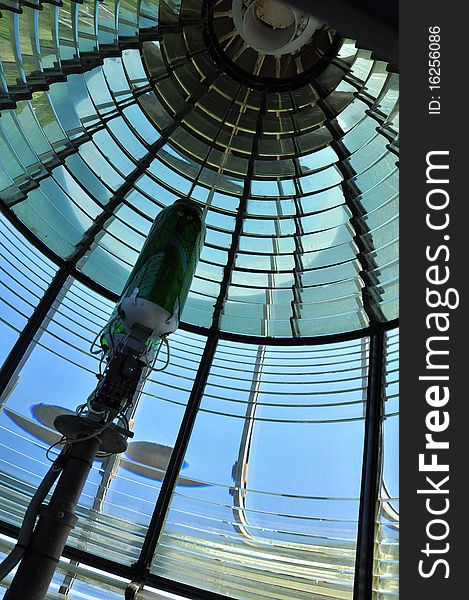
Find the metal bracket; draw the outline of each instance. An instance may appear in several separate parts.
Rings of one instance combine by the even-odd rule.
[[[130,583],[129,584],[125,591],[125,600],[136,600],[139,592],[143,587],[143,582],[139,581],[134,581]]]

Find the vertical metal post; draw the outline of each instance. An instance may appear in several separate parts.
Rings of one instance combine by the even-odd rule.
[[[37,525],[9,589],[4,596],[5,600],[44,600],[69,534],[75,523],[76,519],[74,512],[100,444],[99,437],[94,437],[86,441],[73,443],[66,462],[48,506],[42,508]]]
[[[372,596],[374,545],[376,514],[381,466],[382,421],[383,415],[384,393],[383,387],[385,351],[384,353],[385,333],[381,327],[371,333],[370,344],[368,380],[362,474],[355,571],[354,590],[354,600],[371,600]]]

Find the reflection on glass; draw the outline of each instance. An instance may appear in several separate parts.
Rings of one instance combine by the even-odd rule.
[[[364,339],[341,344],[319,345],[313,348],[253,346],[220,341],[185,458],[194,465],[194,477],[210,485],[203,488],[176,488],[153,564],[153,573],[237,598],[283,598],[283,587],[295,590],[295,597],[307,598],[316,593],[341,598],[352,598],[363,439],[364,404],[366,395],[368,341]]]
[[[335,54],[316,75],[277,89],[224,67],[207,42],[201,0],[134,0],[27,4],[3,1],[0,23],[0,195],[7,209],[61,259],[70,260],[71,274],[3,395],[0,410],[0,521],[19,526],[28,501],[48,466],[44,451],[58,437],[51,426],[54,411],[74,410],[94,388],[100,362],[88,351],[92,340],[110,315],[112,295],[121,291],[155,215],[182,195],[191,197],[203,207],[208,235],[184,312],[184,327],[170,339],[172,359],[167,371],[151,374],[132,416],[135,436],[124,455],[95,462],[80,505],[80,523],[69,540],[76,548],[129,565],[138,559],[208,339],[191,331],[222,337],[237,333],[245,343],[220,340],[152,568],[153,574],[237,598],[270,599],[325,597],[350,600],[353,589],[369,346],[367,337],[327,344],[311,337],[357,333],[398,316],[398,75],[351,39],[340,39]],[[3,216],[0,221],[0,361],[5,360],[59,268],[30,246]],[[396,465],[397,423],[397,332],[387,335],[386,410],[374,567],[375,600],[397,595],[398,495]],[[74,599],[122,597],[126,583],[64,561],[50,589]],[[248,336],[295,339],[296,345],[269,345],[270,339],[249,341]],[[109,291],[105,298],[85,285],[91,280]],[[158,597],[155,591],[143,590],[142,599]],[[290,66],[301,71],[301,61]]]
[[[89,351],[92,341],[107,321],[115,305],[76,281],[68,280],[28,354],[27,360],[4,395],[0,413],[1,442],[0,457],[1,519],[18,526],[32,493],[47,469],[46,449],[61,438],[52,425],[56,415],[73,411],[85,401],[96,385],[96,374],[100,371],[99,359]],[[134,435],[126,453],[96,461],[81,497],[79,509],[80,520],[70,537],[69,543],[89,552],[129,564],[137,559],[171,454],[205,343],[204,337],[178,331],[171,339],[171,363],[164,372],[150,374],[138,403],[129,414]],[[185,487],[205,485],[193,477],[193,464],[186,461],[179,485]]]

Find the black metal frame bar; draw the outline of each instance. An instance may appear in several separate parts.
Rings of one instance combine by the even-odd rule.
[[[71,546],[66,546],[63,553],[63,557],[70,560],[105,572],[110,573],[128,580],[130,585],[135,579],[135,573],[133,567],[116,562],[87,552]],[[234,600],[229,597],[174,581],[149,573],[145,581],[146,585],[193,600]],[[10,524],[0,521],[0,534],[4,535],[13,539],[18,539],[19,528]],[[134,598],[131,594],[129,598]]]
[[[4,362],[0,370],[0,397],[1,397],[14,375],[34,338],[38,332],[71,273],[72,267],[71,263],[64,263],[57,272],[24,328],[20,335]]]
[[[243,192],[239,202],[231,244],[229,250],[218,297],[215,304],[212,321],[212,328],[218,328],[224,303],[226,299],[230,280],[238,249],[245,215],[247,207],[247,203],[251,187],[251,180],[254,169],[254,163],[258,155],[259,139],[262,132],[263,119],[265,115],[267,102],[265,89],[262,93],[261,104],[256,125],[256,132],[253,140],[253,144],[243,188]]]
[[[135,170],[127,177],[125,181],[116,191],[114,195],[109,201],[104,210],[95,220],[92,227],[87,231],[70,260],[76,265],[79,260],[89,251],[96,237],[103,229],[108,219],[112,218],[114,212],[122,203],[126,195],[132,190],[134,185],[150,166],[159,150],[167,143],[170,137],[180,125],[182,121],[194,108],[198,100],[206,94],[210,86],[216,79],[219,75],[221,71],[216,71],[204,81],[205,87],[187,99],[187,103],[183,110],[179,112],[174,116],[173,121],[168,127],[161,132],[161,136],[158,139],[150,148],[144,158],[139,161]]]
[[[181,424],[179,431],[163,481],[141,551],[139,559],[132,567],[133,576],[136,581],[143,582],[147,580],[152,561],[167,514],[174,490],[189,442],[198,412],[216,349],[217,345],[217,339],[210,336],[207,340]]]
[[[215,308],[212,326],[208,328],[182,323],[181,329],[206,336],[207,340],[175,445],[138,561],[130,567],[68,546],[63,553],[65,557],[121,576],[133,581],[143,582],[163,590],[199,600],[220,600],[226,597],[162,578],[150,573],[150,567],[166,517],[209,374],[218,340],[277,346],[312,345],[338,342],[370,336],[369,365],[361,491],[358,530],[354,592],[354,600],[370,600],[372,592],[374,534],[380,472],[384,383],[385,332],[398,326],[398,320],[379,322],[368,304],[367,309],[371,326],[356,331],[317,337],[268,338],[219,331],[218,326],[228,287],[231,269],[234,264],[249,192],[249,181],[258,151],[258,143],[266,101],[264,84],[263,105],[259,114],[254,145],[249,163],[245,186],[241,197],[226,268]],[[70,260],[61,259],[32,233],[1,200],[0,210],[34,247],[60,267],[0,370],[0,395],[7,386],[61,291],[69,275],[108,299],[117,300],[117,296],[79,271],[75,265],[92,246],[97,234],[154,159],[156,153],[166,142],[197,102],[199,95],[194,95],[186,108],[174,116],[174,121],[162,134],[126,181],[116,192],[108,205],[83,240]],[[103,55],[86,57],[81,66],[64,65],[65,73],[84,72],[101,64],[104,57],[116,55],[124,47],[140,47],[136,44],[120,39],[118,48],[105,48]],[[350,176],[345,163],[347,156],[341,147],[338,132],[333,129],[335,148],[339,155],[341,169],[346,180]],[[17,538],[18,528],[0,521],[0,532]],[[357,220],[360,216],[350,192],[344,185],[347,204]],[[157,39],[158,33],[149,30],[142,39]],[[360,261],[365,268],[363,261],[365,249],[360,247]],[[173,31],[181,31],[182,25],[177,25]],[[201,23],[192,22],[183,24],[197,26]],[[220,70],[212,76],[214,81],[219,74]],[[301,4],[301,0],[296,0],[295,4]]]
[[[370,337],[369,365],[365,420],[365,428],[360,501],[355,569],[354,588],[354,600],[371,600],[373,587],[373,572],[375,528],[377,506],[381,468],[382,426],[384,399],[385,331],[381,328],[377,328]]]
[[[373,304],[371,291],[378,282],[374,281],[371,275],[371,269],[376,268],[377,264],[371,264],[369,256],[374,249],[365,246],[362,234],[368,232],[361,218],[365,212],[360,210],[356,196],[360,193],[353,194],[351,190],[351,178],[356,174],[351,168],[348,162],[349,154],[341,141],[343,133],[334,121],[336,115],[329,108],[324,100],[327,92],[316,82],[311,83],[320,96],[318,104],[328,119],[325,124],[332,137],[331,145],[339,159],[337,167],[342,176],[342,189],[346,205],[352,214],[351,222],[355,231],[354,240],[358,249],[357,258],[361,267],[360,276],[365,285],[362,289],[362,296],[363,306],[372,327],[378,323],[386,322],[386,319],[377,303]]]
[[[199,367],[174,449],[160,492],[139,560],[130,567],[68,546],[64,552],[65,557],[120,576],[174,593],[178,593],[190,598],[198,599],[217,600],[225,597],[194,588],[153,575],[149,570],[164,523],[200,404],[218,341],[218,336],[212,335],[207,338],[207,343]],[[385,332],[398,323],[387,323],[374,329],[370,337],[369,364],[361,490],[358,529],[354,591],[354,600],[372,600],[373,561],[375,526],[381,467],[380,468],[384,395]],[[0,521],[0,532],[17,538],[18,528]]]
[[[277,346],[308,346],[338,343],[351,340],[358,339],[371,334],[373,330],[371,327],[367,327],[352,331],[326,335],[297,337],[272,337],[254,336],[219,330],[215,328],[208,328],[187,323],[182,323],[180,327],[183,330],[198,334],[204,336],[213,336],[220,340],[254,345]],[[386,330],[393,329],[399,326],[399,319],[395,319],[379,324],[379,328]]]
[[[275,338],[248,335],[219,330],[212,326],[208,328],[181,321],[179,329],[207,337],[214,336],[221,340],[250,344],[272,346],[297,346],[316,345],[334,343],[355,339],[371,334],[371,328],[367,327],[352,331],[313,337],[307,336],[303,337]],[[61,268],[68,262],[56,254],[29,229],[0,199],[0,211],[16,230],[20,232],[23,237],[41,253]],[[70,265],[70,276],[98,294],[113,302],[117,302],[118,295],[78,270],[74,265]],[[379,324],[383,329],[387,330],[399,327],[399,318]]]

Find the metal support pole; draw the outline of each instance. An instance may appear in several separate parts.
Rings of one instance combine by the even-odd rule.
[[[37,525],[9,589],[4,596],[5,600],[43,600],[47,592],[60,558],[63,552],[68,536],[76,521],[74,512],[100,444],[98,436],[82,442],[78,441],[72,444],[70,452],[67,456],[65,465],[48,505],[42,507]]]

